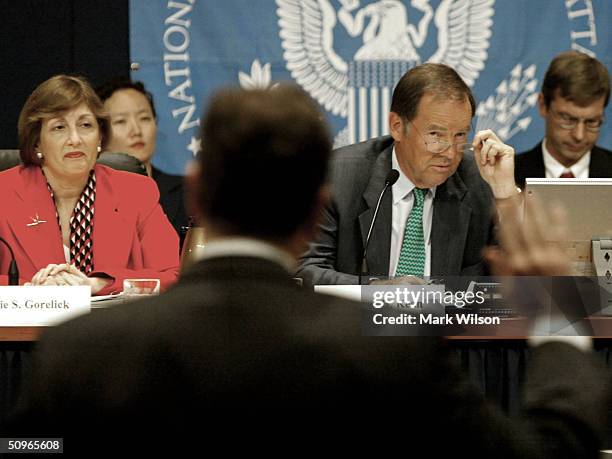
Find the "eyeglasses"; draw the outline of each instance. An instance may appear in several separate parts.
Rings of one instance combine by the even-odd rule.
[[[570,130],[574,129],[580,123],[584,122],[585,128],[587,131],[596,133],[600,131],[601,128],[605,121],[605,119],[603,116],[599,118],[595,119],[589,119],[573,117],[565,113],[560,113],[555,110],[551,108],[549,110],[555,119],[559,127],[563,129]]]
[[[458,152],[463,152],[471,149],[471,144],[466,142],[451,143],[446,140],[443,135],[437,134],[430,134],[422,135],[418,128],[410,120],[410,123],[423,140],[427,151],[433,154],[440,154],[446,151],[452,146]]]

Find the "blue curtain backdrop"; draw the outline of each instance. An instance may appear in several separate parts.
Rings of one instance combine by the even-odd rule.
[[[337,146],[384,134],[391,93],[399,76],[412,66],[429,61],[446,63],[456,68],[472,88],[479,103],[474,129],[492,128],[519,152],[530,148],[541,139],[544,127],[535,102],[548,63],[557,53],[572,48],[594,55],[612,71],[612,2],[608,0],[225,0],[188,0],[172,1],[130,0],[130,49],[134,79],[143,81],[154,94],[159,120],[158,150],[153,163],[167,173],[182,174],[187,163],[199,149],[199,118],[212,91],[221,86],[268,87],[280,81],[294,81],[306,89],[323,107],[333,128]],[[608,121],[601,134],[599,145],[612,149],[612,130]],[[609,106],[606,118],[612,118]]]

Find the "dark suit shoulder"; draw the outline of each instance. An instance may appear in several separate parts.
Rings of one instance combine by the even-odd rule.
[[[342,147],[334,150],[332,157],[332,162],[339,162],[348,160],[359,161],[361,160],[370,162],[374,161],[381,152],[393,145],[394,139],[390,136],[381,136],[363,142]]]
[[[545,168],[542,153],[542,144],[538,143],[534,148],[525,152],[518,153],[515,157],[515,183],[521,187],[524,187],[526,178],[540,178],[545,176]]]
[[[602,154],[609,158],[610,159],[612,159],[612,151],[606,149],[598,146],[594,146],[593,148],[593,152],[599,152],[596,154]]]
[[[517,154],[515,158],[515,180],[518,186],[524,187],[527,178],[542,178],[546,175],[542,149],[542,144],[540,143],[531,150]],[[591,151],[591,155],[589,167],[589,177],[594,178],[612,178],[612,152],[597,146],[594,146]]]
[[[184,178],[183,176],[177,175],[168,174],[154,167],[152,169],[152,177],[157,184],[161,195],[178,189],[182,190]]]
[[[346,199],[350,202],[355,202],[357,197],[362,195],[369,183],[377,162],[382,160],[381,155],[385,152],[389,151],[393,144],[393,138],[389,136],[383,136],[360,143],[347,146],[334,150],[330,168],[330,181],[335,198],[342,200]],[[390,170],[391,162],[391,155],[388,155],[389,159],[388,166]]]
[[[181,247],[185,236],[182,229],[189,225],[189,219],[185,208],[184,197],[184,176],[168,174],[154,167],[152,169],[152,176],[158,187],[160,195],[160,204],[171,223],[179,235],[181,240]]]
[[[297,288],[283,271],[263,259],[228,258],[201,261],[194,272],[169,291],[149,301],[122,305],[50,330],[53,340],[43,339],[22,414],[8,431],[34,437],[42,431],[70,439],[72,452],[91,451],[92,439],[103,431],[111,438],[144,434],[160,440],[137,446],[176,447],[177,433],[186,440],[179,445],[200,445],[203,428],[211,445],[227,448],[226,427],[245,415],[249,436],[237,448],[269,450],[270,430],[294,442],[346,452],[353,444],[343,440],[364,426],[362,421],[378,414],[389,415],[409,405],[408,421],[414,428],[414,448],[424,449],[436,445],[436,455],[462,454],[472,457],[539,457],[540,447],[561,444],[569,457],[576,457],[584,445],[597,449],[595,426],[604,425],[606,377],[566,344],[545,344],[529,362],[537,361],[541,370],[530,373],[526,389],[526,408],[535,414],[529,422],[512,422],[484,403],[480,393],[471,386],[444,342],[437,338],[369,338],[361,335],[359,304]],[[228,272],[251,272],[243,278],[228,277]],[[447,433],[447,441],[437,446],[440,431]],[[193,423],[193,418],[204,414],[209,421]],[[262,411],[269,415],[270,422],[259,423]],[[265,438],[261,446],[253,438]],[[566,376],[581,373],[581,379]]]
[[[591,157],[589,167],[589,177],[596,178],[612,178],[612,151],[607,150],[598,146],[594,146],[591,152]]]
[[[515,157],[515,165],[519,165],[520,167],[524,167],[528,165],[533,165],[537,163],[537,159],[542,157],[542,150],[541,143],[539,143],[531,149],[523,152],[518,152]]]

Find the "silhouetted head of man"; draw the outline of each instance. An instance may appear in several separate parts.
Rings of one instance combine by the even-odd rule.
[[[281,245],[297,257],[305,247],[305,243],[314,236],[319,218],[328,197],[325,183],[331,148],[329,131],[317,106],[306,93],[294,86],[281,85],[269,90],[251,90],[225,89],[214,95],[202,120],[202,151],[195,167],[189,175],[191,206],[206,230],[207,239],[233,236],[250,237]]]

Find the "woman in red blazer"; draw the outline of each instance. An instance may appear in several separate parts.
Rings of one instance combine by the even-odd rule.
[[[179,261],[178,237],[159,205],[159,193],[152,179],[138,175],[114,170],[95,163],[103,142],[108,136],[108,121],[100,101],[88,83],[83,78],[58,75],[41,84],[29,97],[21,112],[18,125],[21,159],[24,164],[0,173],[0,234],[13,248],[22,280],[37,285],[91,285],[93,294],[105,294],[121,291],[124,278],[159,278],[163,289],[177,280]],[[6,274],[10,261],[9,251],[0,245],[0,273]]]

